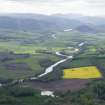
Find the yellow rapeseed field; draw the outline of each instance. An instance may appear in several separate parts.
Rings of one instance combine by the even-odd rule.
[[[76,78],[83,79],[96,78],[101,78],[102,76],[100,72],[97,67],[93,66],[90,66],[86,67],[82,67],[78,68],[66,69],[63,71],[63,78],[66,79],[71,79]]]

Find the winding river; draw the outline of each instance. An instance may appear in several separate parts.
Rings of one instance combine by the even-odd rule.
[[[73,59],[74,58],[73,54],[72,56],[65,55],[59,52],[54,53],[58,56],[63,57],[65,57],[65,59],[63,59],[50,66],[47,68],[46,68],[45,72],[41,74],[36,77],[31,77],[30,80],[35,80],[40,78],[54,71],[54,68],[60,64],[65,62],[70,59]],[[86,42],[82,42],[78,44],[78,48],[75,48],[74,52],[75,51],[76,54],[80,49],[80,47],[82,47],[85,43]]]
[[[65,55],[59,52],[54,53],[58,56],[62,57],[66,57],[65,58],[57,62],[45,69],[45,72],[39,75],[34,77],[35,76],[28,78],[30,80],[35,80],[45,76],[50,73],[53,72],[55,67],[62,63],[66,62],[66,61],[71,59],[71,60],[75,57],[73,55],[71,56]],[[74,53],[80,52],[79,51],[82,46],[85,46],[83,45],[87,42],[81,42],[80,45],[79,43],[77,47],[79,47],[74,49]],[[17,80],[13,80],[10,84],[22,83],[25,82],[23,81],[28,79],[26,79],[21,79]],[[0,87],[5,86],[9,85],[7,84],[1,84],[0,82]]]
[[[61,54],[60,52],[56,52],[56,55],[66,57],[66,58],[59,61],[52,65],[47,68],[46,68],[45,72],[41,74],[36,77],[31,77],[30,80],[34,80],[44,76],[48,74],[49,73],[53,72],[54,68],[55,67],[64,62],[70,59],[73,59],[73,56],[69,56]]]

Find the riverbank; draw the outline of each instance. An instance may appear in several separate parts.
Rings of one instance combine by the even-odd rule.
[[[55,72],[56,73],[57,72],[55,68],[68,60],[72,61],[72,59],[76,56],[72,55],[72,56],[65,55],[59,52],[56,52],[56,56],[57,55],[65,58],[61,60],[52,65],[46,69],[44,73],[41,74],[36,77],[31,77],[28,82],[25,82],[24,85],[28,85],[27,84],[35,89],[38,89],[44,91],[42,90],[55,91],[66,91],[70,89],[70,90],[75,91],[79,90],[80,89],[85,87],[88,82],[89,84],[90,80],[88,79],[76,79],[62,80],[64,79],[57,80],[57,78],[55,82],[55,80],[51,81],[48,81],[44,82],[45,78],[46,77],[50,75],[50,74],[54,74],[56,76]],[[82,51],[80,49],[85,43],[83,45],[83,41],[82,43],[78,44],[78,48],[75,48],[75,53],[78,53],[76,54],[81,53],[78,51]],[[60,69],[59,71],[61,71]],[[40,79],[41,78],[43,79]]]

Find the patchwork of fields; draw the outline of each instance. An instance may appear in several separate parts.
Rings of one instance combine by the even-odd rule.
[[[75,70],[76,72],[72,72],[71,68],[78,68],[82,69],[84,69],[80,67],[86,67],[94,65],[94,66],[99,67],[100,65],[100,70],[105,68],[105,61],[104,46],[105,38],[104,34],[100,33],[96,34],[87,33],[83,33],[75,31],[66,32],[60,31],[49,32],[45,32],[44,34],[40,32],[29,32],[10,30],[11,31],[5,30],[0,30],[1,34],[0,35],[0,78],[7,79],[15,79],[26,78],[31,76],[35,76],[44,72],[46,68],[60,60],[64,58],[56,55],[55,56],[55,52],[59,51],[63,54],[68,55],[74,55],[74,59],[72,61],[68,60],[60,65],[54,68],[54,71],[42,79],[43,81],[50,80],[55,80],[55,81],[59,79],[62,80],[62,73],[64,69],[70,69],[71,72],[67,74],[69,74],[73,73],[74,76],[66,77],[70,79],[75,77],[76,76],[74,74],[80,72],[82,76],[85,74],[89,75],[89,77],[81,77],[84,78],[93,78],[102,77],[100,76],[99,76],[98,70],[96,71],[96,68],[92,69],[92,72],[91,70],[87,70],[88,73],[85,72],[81,70],[77,72],[77,69]],[[86,41],[86,45],[80,49],[80,53],[75,56],[74,51],[75,48],[78,48],[78,44],[82,42],[82,41]],[[52,36],[53,32],[56,36],[55,40]],[[98,74],[93,76],[91,76],[97,72]],[[79,74],[77,77],[75,78],[80,78],[79,77]],[[66,78],[64,75],[63,78]],[[97,62],[94,61],[98,60],[97,61]],[[28,57],[23,57],[26,56]]]

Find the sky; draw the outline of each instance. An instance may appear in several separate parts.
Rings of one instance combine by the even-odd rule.
[[[70,13],[79,14],[93,16],[105,16],[105,0],[0,0],[0,14],[9,13],[29,13],[46,14],[48,15],[53,14],[61,14],[59,13],[66,14]]]

